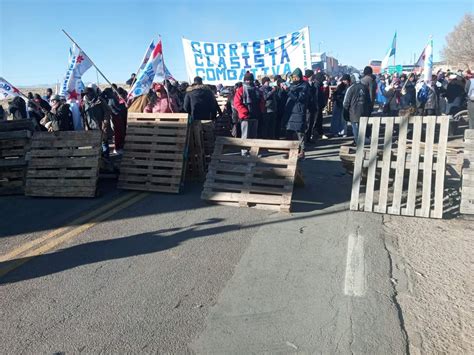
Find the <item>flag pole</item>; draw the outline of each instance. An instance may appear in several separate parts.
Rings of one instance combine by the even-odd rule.
[[[92,60],[70,35],[63,29],[62,30],[62,31],[80,50],[81,51],[88,57],[91,62],[91,63],[95,68],[97,71],[111,87],[112,89],[118,96],[120,98],[126,102],[126,99],[122,97],[118,91],[112,86],[112,84],[102,72],[96,65]]]

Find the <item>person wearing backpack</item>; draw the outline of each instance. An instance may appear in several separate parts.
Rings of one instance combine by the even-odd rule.
[[[474,77],[470,71],[468,71],[466,77],[466,84],[465,89],[467,96],[467,104],[469,119],[469,129],[474,129]]]
[[[351,76],[351,86],[348,88],[343,101],[343,116],[346,121],[350,121],[351,123],[355,144],[357,144],[358,138],[360,117],[368,117],[370,114],[371,100],[369,90],[366,84],[361,83],[359,74],[353,73]]]

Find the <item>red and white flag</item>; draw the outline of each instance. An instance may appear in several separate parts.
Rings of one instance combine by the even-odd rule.
[[[84,85],[81,79],[83,74],[92,66],[91,60],[74,44],[70,51],[68,68],[62,84],[60,90],[60,95],[64,96],[68,99],[77,98],[84,89]]]
[[[2,77],[0,77],[0,99],[8,99],[20,96],[20,93],[18,89],[12,85],[5,79]]]

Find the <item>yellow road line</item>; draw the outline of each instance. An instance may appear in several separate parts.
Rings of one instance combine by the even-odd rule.
[[[80,225],[85,222],[90,220],[96,216],[102,213],[127,200],[132,198],[138,194],[137,192],[131,192],[133,193],[128,193],[90,212],[85,215],[80,217],[64,226],[57,229],[41,237],[26,243],[11,251],[6,254],[0,256],[0,262],[7,261],[40,244],[65,232],[70,228],[75,226]]]
[[[140,193],[135,195],[131,198],[100,215],[96,216],[92,222],[89,222],[79,226],[39,247],[28,252],[20,259],[15,260],[11,263],[3,268],[0,268],[0,277],[4,276],[13,270],[24,264],[35,257],[43,254],[53,249],[59,245],[75,237],[120,211],[147,197],[150,193]],[[103,211],[102,206],[99,210]]]

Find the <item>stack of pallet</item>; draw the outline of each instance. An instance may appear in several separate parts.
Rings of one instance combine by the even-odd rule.
[[[443,213],[444,183],[446,171],[446,154],[449,120],[448,116],[440,117],[417,117],[361,117],[359,135],[364,138],[369,125],[372,129],[370,147],[367,153],[363,139],[359,139],[354,165],[352,193],[350,209],[355,210],[411,216],[442,218]],[[398,141],[395,154],[392,150],[394,131],[398,131]],[[411,143],[407,143],[410,131]]]
[[[462,186],[461,201],[460,212],[464,214],[474,214],[474,129],[470,129],[465,131],[464,152],[464,167],[462,171]]]
[[[26,154],[29,149],[30,141],[33,129],[33,122],[30,120],[16,120],[12,121],[0,121],[0,195],[17,194],[23,194],[24,190],[24,182],[27,163],[25,159]]]
[[[25,191],[26,196],[63,197],[94,197],[96,193],[101,152],[101,131],[67,131],[65,132],[35,132],[31,141],[31,149],[28,155],[29,162],[28,166]]]
[[[243,207],[252,207],[286,212],[290,211],[297,164],[297,159],[299,143],[295,141],[284,141],[217,137],[214,151],[207,175],[201,198],[210,201],[216,202],[220,204]]]
[[[126,138],[120,170],[118,187],[124,189],[179,193],[182,182],[188,133],[188,115],[177,113],[129,113]]]

